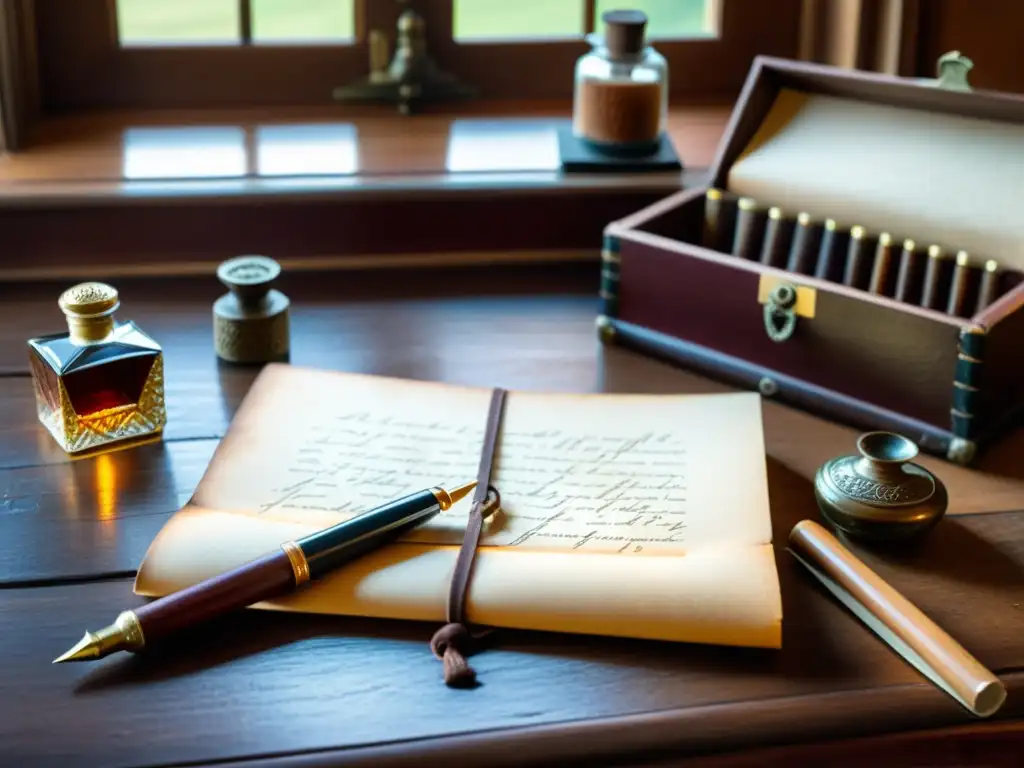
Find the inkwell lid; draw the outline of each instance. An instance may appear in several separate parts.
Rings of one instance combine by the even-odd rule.
[[[858,455],[843,456],[829,460],[820,467],[815,478],[815,497],[825,520],[850,537],[875,543],[903,541],[919,537],[932,529],[945,514],[948,502],[945,486],[935,475],[912,461],[918,454],[918,446],[906,437],[892,432],[876,431],[862,434],[857,441]]]
[[[648,19],[642,11],[632,10],[610,10],[601,15],[605,25],[603,42],[611,58],[618,59],[636,57],[645,47],[645,30]]]
[[[280,274],[280,265],[273,259],[258,255],[244,255],[225,261],[218,266],[217,273],[218,278],[237,298],[240,304],[247,307],[252,307],[268,294],[274,282]]]

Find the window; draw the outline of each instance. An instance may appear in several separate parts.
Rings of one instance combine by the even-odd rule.
[[[117,107],[219,107],[330,104],[333,88],[366,72],[367,60],[364,29],[367,23],[394,28],[395,18],[365,17],[363,12],[395,9],[380,0],[73,0],[35,0],[43,106],[48,111]]]
[[[354,0],[219,0],[115,0],[118,44],[122,47],[169,45],[204,45],[350,43],[354,40]]]
[[[157,0],[115,0],[118,43],[122,46],[176,44],[237,43],[241,38],[239,4],[230,0],[185,0],[181,2],[168,3]]]
[[[122,46],[248,44],[323,42],[351,43],[354,38],[354,0],[139,0],[115,0],[118,42]],[[602,29],[601,15],[624,4],[615,0],[523,0],[514,3],[501,0],[454,0],[452,34],[455,41],[571,39]],[[645,12],[649,16],[648,35],[655,40],[716,36],[719,0],[633,0],[627,5]]]
[[[793,57],[797,56],[802,0],[434,0],[428,3],[435,15],[427,22],[442,27],[433,51],[443,66],[490,97],[563,99],[571,97],[573,67],[577,58],[587,50],[586,33],[601,31],[601,15],[607,10],[629,8],[644,10],[648,17],[648,39],[669,61],[669,85],[675,95],[735,98],[750,68],[754,55],[763,54]]]
[[[627,3],[616,0],[520,0],[513,2],[498,0],[453,0],[453,34],[455,41],[465,43],[498,39],[572,39],[593,31],[602,32],[601,18],[605,12],[626,6],[645,12],[648,17],[647,34],[651,40],[682,39],[715,36],[717,32],[717,14],[720,4],[717,0],[633,0]]]
[[[587,49],[586,34],[601,31],[601,13],[614,8],[639,8],[649,14],[648,38],[669,59],[671,88],[677,94],[735,97],[756,54],[797,55],[801,0],[468,0],[131,0],[36,0],[44,107],[54,110],[112,107],[331,105],[333,89],[366,77],[369,67],[368,32],[383,31],[393,53],[398,15],[411,6],[424,19],[428,52],[438,65],[492,100],[567,99],[572,95],[572,65]]]

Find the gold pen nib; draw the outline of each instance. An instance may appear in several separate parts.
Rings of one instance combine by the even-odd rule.
[[[100,654],[100,642],[93,633],[86,632],[82,639],[66,652],[54,659],[52,663],[63,663],[67,662],[88,660],[98,658]]]
[[[54,659],[52,663],[60,663],[98,659],[118,651],[135,651],[142,648],[145,644],[142,627],[133,611],[124,611],[117,618],[114,623],[95,632],[86,632],[81,640],[65,653]]]
[[[476,480],[448,491],[442,488],[432,488],[431,490],[438,502],[441,511],[446,511],[457,502],[470,493],[477,485]]]
[[[473,481],[448,491],[448,494],[453,504],[457,502],[469,494],[477,485],[477,481]]]

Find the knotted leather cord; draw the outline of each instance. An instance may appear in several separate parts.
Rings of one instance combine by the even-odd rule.
[[[500,494],[490,483],[493,461],[501,421],[506,391],[500,388],[493,391],[484,436],[476,485],[462,546],[458,554],[450,586],[447,608],[447,623],[435,633],[430,644],[432,653],[444,663],[444,681],[448,686],[461,687],[472,685],[476,679],[476,674],[466,660],[473,637],[465,625],[464,613],[466,595],[484,520],[500,507]]]

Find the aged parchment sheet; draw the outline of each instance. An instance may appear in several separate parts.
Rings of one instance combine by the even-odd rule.
[[[777,648],[781,642],[781,601],[773,553],[759,397],[751,393],[697,396],[577,395],[518,392],[508,393],[493,482],[502,491],[502,512],[485,528],[469,593],[468,621],[483,625]],[[407,493],[438,485],[450,487],[475,478],[490,392],[483,389],[271,365],[256,380],[190,502],[161,530],[140,568],[135,591],[150,596],[166,594],[268,552],[281,544]],[[258,607],[335,614],[443,621],[446,596],[469,505],[468,498],[398,543],[377,551],[291,597]]]

